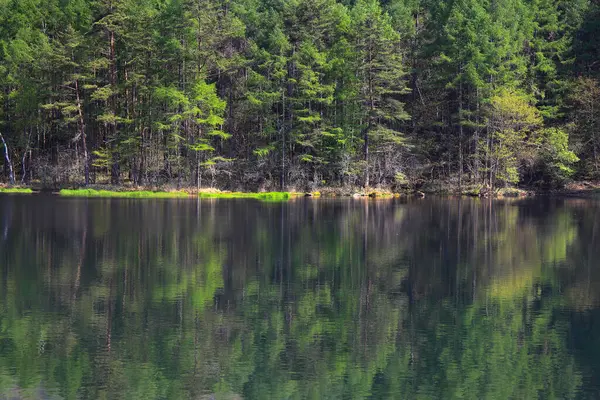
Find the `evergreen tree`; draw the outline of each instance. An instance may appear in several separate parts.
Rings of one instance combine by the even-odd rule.
[[[404,72],[400,53],[398,33],[393,29],[389,15],[383,11],[378,2],[374,0],[359,0],[355,5],[351,14],[353,24],[355,68],[357,75],[357,101],[359,105],[359,111],[358,120],[362,128],[365,170],[364,186],[369,188],[370,180],[370,161],[369,152],[373,150],[370,142],[373,141],[375,149],[391,144],[402,145],[403,139],[397,129],[399,122],[409,118],[399,97],[407,92]]]
[[[202,183],[235,189],[297,188],[314,190],[323,185],[367,186],[445,182],[454,187],[497,183],[565,182],[573,169],[575,178],[597,177],[596,90],[600,78],[596,34],[600,14],[597,0],[500,0],[363,0],[349,1],[327,0],[290,1],[274,0],[29,0],[0,2],[0,118],[2,179],[9,183],[39,183],[49,185],[104,183],[143,185],[199,185],[203,173],[211,176]],[[492,162],[503,129],[498,129],[495,102],[515,95],[544,118],[534,128],[513,142],[528,142],[526,157],[517,145],[499,161]],[[578,163],[564,151],[576,151]],[[502,179],[489,178],[493,168]]]

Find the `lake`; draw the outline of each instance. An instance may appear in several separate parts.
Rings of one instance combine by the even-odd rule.
[[[571,199],[483,200],[465,199],[298,199],[285,203],[266,203],[254,200],[192,200],[66,199],[48,195],[20,196],[0,196],[0,398],[23,399],[471,399],[598,398],[600,394],[600,201]]]

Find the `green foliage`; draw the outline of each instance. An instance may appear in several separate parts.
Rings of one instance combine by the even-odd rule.
[[[37,179],[55,184],[110,179],[114,185],[130,179],[135,184],[161,184],[200,185],[207,172],[219,187],[301,187],[313,190],[324,181],[334,185],[394,185],[396,171],[403,171],[418,180],[445,180],[468,184],[529,183],[533,160],[561,155],[533,147],[529,129],[498,129],[489,111],[502,93],[516,93],[537,110],[537,128],[561,126],[570,137],[568,142],[581,161],[573,166],[575,177],[594,179],[600,175],[600,141],[597,126],[597,90],[599,74],[595,41],[599,8],[592,0],[457,0],[453,1],[415,0],[310,0],[302,1],[210,0],[161,2],[142,0],[5,1],[0,7],[0,121],[7,144],[9,159],[2,158],[3,178],[11,168],[21,181]],[[552,168],[535,172],[550,175],[535,180],[557,180]],[[494,144],[527,142],[525,154],[519,146],[494,146]],[[219,156],[230,161],[215,163]]]
[[[91,96],[91,100],[98,101],[106,101],[113,95],[113,91],[111,87],[106,87],[98,88],[93,92]]]
[[[0,193],[13,194],[29,194],[33,193],[32,189],[28,188],[9,188],[1,187],[0,189]]]
[[[542,124],[542,119],[538,110],[530,104],[529,99],[521,93],[502,91],[500,93],[492,97],[490,101],[489,118],[489,126],[493,129],[492,136],[487,149],[488,153],[491,176],[502,183],[519,183],[519,164],[528,145],[527,140],[528,134]]]
[[[541,131],[540,135],[537,140],[538,144],[541,148],[540,155],[544,175],[548,181],[555,185],[561,185],[569,179],[575,173],[574,164],[580,160],[575,153],[569,149],[569,136],[565,131],[557,128],[548,128]]]
[[[113,191],[89,189],[62,189],[59,193],[60,196],[69,197],[97,197],[120,198],[185,198],[189,197],[189,194],[181,191],[165,192],[137,191]]]
[[[572,110],[570,120],[571,124],[572,140],[575,144],[577,150],[577,154],[582,160],[579,171],[581,177],[595,179],[600,176],[600,96],[600,81],[591,78],[581,77],[572,83],[568,100]]]
[[[109,150],[107,149],[99,149],[92,152],[95,157],[92,165],[96,167],[103,168],[108,168],[110,165],[111,159],[111,155]]]

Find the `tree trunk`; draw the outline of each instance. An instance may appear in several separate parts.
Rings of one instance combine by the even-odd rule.
[[[462,116],[463,104],[462,81],[459,86],[459,113],[458,117],[459,129],[459,144],[458,142],[459,148],[459,190],[462,190],[462,184],[464,167],[463,144],[463,139],[464,131],[463,132]]]
[[[371,123],[369,120],[369,125],[364,131],[364,136],[363,134],[364,142],[364,150],[365,172],[365,177],[364,182],[365,180],[364,188],[368,188],[370,183],[369,178],[369,134]]]
[[[365,172],[365,188],[368,188],[370,184],[369,175],[369,134],[372,128],[372,123],[375,113],[373,79],[373,52],[372,45],[373,44],[369,43],[369,60],[368,80],[369,112],[367,128],[365,129],[363,139],[364,137],[364,150]]]
[[[29,150],[26,148],[27,149],[23,152],[22,163],[22,171],[21,184],[25,184],[26,183],[27,175],[27,166],[26,162],[27,156]]]
[[[112,141],[112,149],[111,184],[119,184],[120,177],[119,154],[117,150],[117,125],[115,120],[111,125],[112,135],[111,139]],[[110,85],[113,90],[116,90],[117,79],[116,62],[115,37],[115,33],[113,30],[109,30],[109,37],[110,43],[109,54],[110,68],[109,73]],[[116,102],[114,94],[112,95],[110,101],[111,110],[115,118],[117,114],[116,109]],[[112,4],[110,10],[112,13]]]
[[[30,148],[29,150],[30,145],[31,135],[31,130],[30,128],[28,135],[27,133],[27,138],[26,147],[23,153],[22,162],[22,173],[21,184],[25,184],[27,180],[27,164],[26,162],[28,153],[30,153]]]
[[[282,120],[280,130],[281,128],[282,135],[281,158],[280,186],[280,190],[284,192],[285,184],[285,146],[286,148],[285,131],[286,130],[285,123],[286,114],[285,107],[285,91],[282,94]]]
[[[474,172],[475,180],[478,184],[480,181],[480,164],[479,151],[480,129],[480,90],[481,89],[477,88],[476,93],[477,98],[477,102],[476,125],[474,133],[474,145],[472,149],[474,156]]]
[[[11,185],[14,185],[15,183],[14,171],[12,161],[11,163],[8,147],[3,135],[0,132],[0,139],[2,142],[5,152],[5,157],[9,170],[9,180]]]
[[[84,160],[84,172],[85,186],[89,185],[90,178],[89,175],[89,158],[87,146],[86,128],[81,103],[80,93],[78,80],[75,80],[75,84],[77,105],[79,121],[79,133],[81,137],[82,143],[82,148]]]

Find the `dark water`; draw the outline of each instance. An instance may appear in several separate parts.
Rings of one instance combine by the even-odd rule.
[[[281,205],[248,200],[98,200],[0,196],[0,398],[131,399],[394,399],[473,399],[600,398],[600,205],[599,201],[542,199],[515,202],[438,199],[381,201],[302,199]]]

